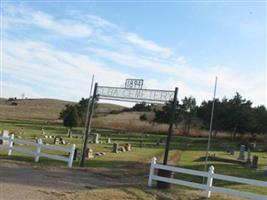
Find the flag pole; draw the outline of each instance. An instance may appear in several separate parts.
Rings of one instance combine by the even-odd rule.
[[[210,147],[211,139],[213,124],[214,113],[215,101],[217,86],[217,81],[218,79],[216,75],[215,81],[214,92],[213,96],[213,100],[211,114],[210,122],[209,131],[208,141],[206,153],[205,160],[204,171],[207,171],[207,164],[209,155]],[[205,180],[205,177],[203,177],[203,184]]]

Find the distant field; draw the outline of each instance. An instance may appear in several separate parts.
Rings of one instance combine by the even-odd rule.
[[[15,101],[14,102],[18,105],[12,105],[12,101],[7,101],[7,99],[0,99],[0,119],[24,119],[47,120],[52,120],[50,121],[58,120],[59,114],[64,108],[66,104],[75,104],[75,102],[61,100],[53,99],[25,99],[23,100],[19,99]],[[119,110],[123,108],[122,106],[110,104],[99,104],[97,110],[97,112],[109,112],[112,110]]]

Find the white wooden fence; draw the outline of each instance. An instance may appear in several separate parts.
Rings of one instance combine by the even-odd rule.
[[[211,197],[211,192],[219,192],[237,196],[254,199],[257,200],[267,200],[267,196],[265,195],[261,195],[253,193],[240,191],[221,187],[217,187],[212,185],[213,179],[215,179],[233,182],[252,185],[264,187],[267,187],[267,182],[263,181],[258,181],[258,180],[242,178],[217,174],[214,173],[214,168],[212,165],[209,169],[209,172],[206,172],[175,167],[159,164],[156,163],[156,158],[153,158],[151,162],[149,178],[148,182],[148,186],[151,187],[152,185],[153,180],[156,181],[160,181],[169,183],[174,184],[186,186],[195,188],[205,190],[207,198]],[[206,184],[202,184],[186,181],[170,178],[155,175],[155,169],[159,169],[186,174],[188,174],[198,176],[207,177],[207,182]]]
[[[3,140],[3,144],[1,146],[0,144],[0,148],[4,148],[8,150],[8,155],[11,156],[13,150],[14,151],[21,153],[32,155],[35,157],[35,162],[38,162],[40,157],[44,157],[57,160],[64,161],[68,163],[68,167],[72,167],[73,160],[75,148],[75,144],[74,144],[70,147],[63,147],[55,145],[47,145],[43,144],[41,139],[38,139],[38,143],[33,142],[14,138],[14,134],[11,135],[7,137],[0,136],[0,139]],[[42,149],[47,149],[65,152],[70,154],[67,156],[62,156],[44,153],[41,152]],[[27,145],[36,147],[35,151],[23,148],[17,146],[17,144]],[[4,141],[9,141],[6,145]],[[13,145],[15,142],[15,146]]]

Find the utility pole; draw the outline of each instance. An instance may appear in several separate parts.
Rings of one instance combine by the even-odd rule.
[[[97,88],[98,84],[96,83],[95,82],[94,90],[90,105],[89,109],[89,113],[86,123],[86,128],[84,132],[84,136],[83,138],[84,144],[83,142],[82,156],[80,160],[79,166],[82,167],[84,166],[85,154],[85,152],[87,148],[88,140],[88,136],[90,132],[91,127],[91,123],[94,109],[96,97],[97,96],[96,92],[97,94]],[[89,100],[90,102],[90,99]]]
[[[163,164],[166,165],[168,160],[169,147],[170,145],[171,137],[173,130],[173,126],[175,119],[176,107],[177,101],[178,89],[177,87],[175,88],[174,99],[171,106],[171,114],[169,124],[168,134],[165,148],[165,151]]]

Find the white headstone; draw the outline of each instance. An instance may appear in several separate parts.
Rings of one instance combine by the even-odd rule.
[[[98,144],[99,144],[99,134],[98,133],[94,133],[93,138],[93,143]]]
[[[9,137],[9,131],[7,130],[3,130],[2,136],[5,137]],[[7,139],[3,140],[2,141],[3,146],[4,145],[8,145],[9,144],[9,140],[5,140]]]
[[[238,159],[239,160],[245,160],[245,145],[241,145],[240,149],[240,153]]]

